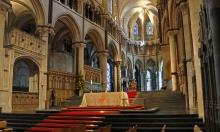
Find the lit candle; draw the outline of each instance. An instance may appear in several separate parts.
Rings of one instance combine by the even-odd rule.
[[[93,82],[92,81],[91,79],[91,86]]]

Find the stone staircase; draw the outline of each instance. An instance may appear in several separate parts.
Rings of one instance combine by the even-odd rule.
[[[4,113],[0,114],[0,119],[3,119],[7,121],[8,127],[13,128],[13,131],[16,132],[23,132],[32,127],[36,124],[41,122],[44,119],[48,117],[48,114],[24,114],[18,113],[20,114],[16,113]]]
[[[145,108],[159,107],[159,113],[170,114],[186,114],[185,99],[185,98],[180,92],[164,91],[160,91],[158,92],[154,91],[152,92],[143,92],[139,93],[134,103],[134,104],[138,105],[142,104],[146,107]]]
[[[168,132],[193,132],[193,129],[195,125],[199,126],[203,131],[204,132],[205,132],[205,127],[203,122],[202,119],[198,118],[198,115],[194,114],[162,114],[134,113],[125,113],[127,114],[120,113],[122,114],[114,115],[107,115],[103,121],[100,125],[104,125],[111,124],[112,126],[111,132],[124,132],[128,130],[130,128],[134,126],[137,126],[137,132],[161,132],[162,129],[165,124],[166,126],[165,131]]]
[[[159,112],[148,113],[144,111],[140,110],[133,110],[124,112],[120,109],[115,112],[111,114],[103,115],[98,114],[96,115],[91,115],[92,112],[96,112],[101,110],[103,113],[103,108],[97,109],[90,109],[76,108],[70,111],[66,111],[62,110],[54,113],[53,112],[49,113],[23,114],[10,113],[4,113],[0,114],[0,119],[5,119],[8,123],[8,127],[12,127],[15,132],[19,132],[26,131],[34,126],[44,123],[44,125],[49,125],[43,127],[49,127],[52,123],[53,127],[59,127],[56,124],[60,127],[64,127],[71,123],[72,125],[81,124],[86,127],[85,132],[91,132],[103,126],[112,125],[111,132],[124,132],[134,126],[137,126],[137,132],[160,132],[164,125],[166,125],[165,132],[193,132],[194,125],[198,125],[205,132],[205,126],[202,119],[198,118],[198,114],[186,114],[184,96],[178,92],[164,91],[159,92],[144,92],[138,93],[134,100],[134,105],[140,104],[144,104],[146,108],[159,107]],[[76,96],[62,103],[62,107],[67,106],[76,106],[81,103],[82,97]],[[59,114],[61,112],[67,112],[67,115]],[[86,114],[81,115],[78,113],[88,113],[88,115]],[[107,110],[107,112],[111,112],[112,110]],[[54,130],[50,132],[55,132]],[[71,114],[68,112],[72,112]]]

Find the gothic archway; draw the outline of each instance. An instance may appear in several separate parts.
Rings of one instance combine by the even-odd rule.
[[[30,60],[26,59],[20,59],[16,61],[14,65],[13,76],[13,91],[31,92],[38,92],[39,86],[39,71],[38,67],[35,63]]]
[[[39,106],[39,68],[36,63],[35,64],[32,60],[24,58],[22,58],[15,61],[13,71],[13,79],[12,92],[13,90],[12,99],[12,107],[13,111],[35,111]]]

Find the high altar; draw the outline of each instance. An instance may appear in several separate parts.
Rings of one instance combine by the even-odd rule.
[[[126,92],[103,92],[99,93],[85,93],[83,96],[82,102],[80,106],[80,107],[93,106],[129,106],[128,96]]]

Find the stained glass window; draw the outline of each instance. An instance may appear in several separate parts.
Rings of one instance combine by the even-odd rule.
[[[153,35],[153,24],[149,21],[148,23],[147,21],[146,30],[147,35],[150,35],[148,36]]]
[[[111,91],[111,67],[109,63],[107,63],[107,91]]]
[[[161,61],[159,68],[159,88],[161,88],[163,84],[163,61]]]
[[[147,87],[147,91],[151,91],[152,90],[152,86],[151,81],[152,83],[151,73],[148,69],[147,71],[146,78]]]
[[[138,40],[138,35],[139,29],[138,31],[139,25],[138,27],[137,21],[134,26],[134,32],[133,30],[134,39],[137,40]]]

